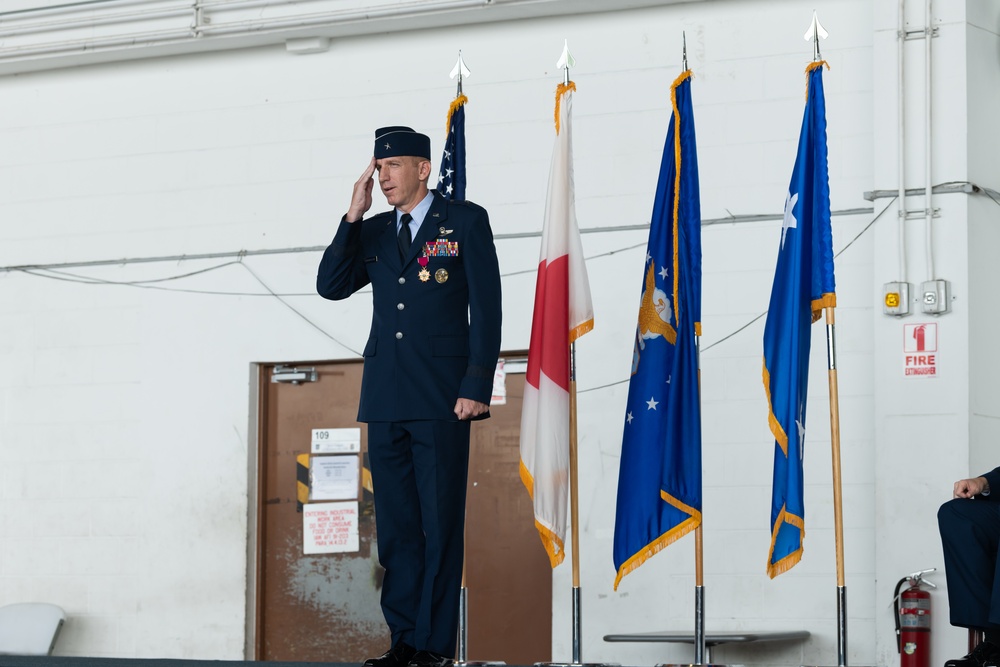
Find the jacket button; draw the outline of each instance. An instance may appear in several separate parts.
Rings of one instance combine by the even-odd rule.
[[[406,280],[405,277],[399,277],[398,282],[400,284],[405,284]]]
[[[398,339],[402,339],[403,337],[403,333],[401,332],[396,332],[395,336],[397,340]]]
[[[401,309],[402,311],[405,307],[404,303],[398,303],[397,305],[397,309],[401,311]]]

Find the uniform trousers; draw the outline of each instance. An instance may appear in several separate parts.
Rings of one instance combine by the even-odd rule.
[[[1000,558],[997,551],[1000,546],[1000,502],[991,499],[977,498],[971,499],[957,498],[944,503],[939,510],[938,519],[942,542],[947,580],[951,625],[988,630],[1000,630]]]
[[[369,422],[368,427],[368,447],[374,495],[379,562],[385,570],[381,600],[382,611],[391,632],[392,646],[404,642],[420,650],[428,650],[446,656],[454,656],[456,648],[460,592],[464,554],[464,525],[469,456],[470,421],[421,420],[396,422]]]

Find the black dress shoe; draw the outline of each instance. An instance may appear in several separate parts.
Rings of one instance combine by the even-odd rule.
[[[974,650],[962,658],[950,660],[946,662],[944,667],[1000,667],[1000,647],[990,642],[982,642],[973,649]]]
[[[365,667],[406,667],[417,652],[415,648],[403,642],[399,642],[382,655],[378,657],[368,659],[363,663]]]
[[[453,659],[427,650],[419,650],[411,658],[408,667],[451,667],[454,663]]]

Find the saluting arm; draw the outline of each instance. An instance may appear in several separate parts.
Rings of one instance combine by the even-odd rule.
[[[361,221],[350,223],[345,220],[340,225],[333,241],[325,251],[320,263],[317,276],[317,292],[325,298],[333,300],[345,299],[369,283],[368,273],[365,269],[361,243]]]
[[[354,185],[350,205],[342,220],[332,243],[326,250],[320,264],[317,277],[317,292],[326,299],[337,300],[346,298],[370,282],[364,264],[361,247],[362,217],[372,206],[373,175],[376,168],[376,159],[372,157],[369,164]]]

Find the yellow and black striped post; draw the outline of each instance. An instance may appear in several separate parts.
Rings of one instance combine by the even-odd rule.
[[[310,478],[309,473],[310,453],[296,455],[296,478],[297,482],[296,505],[297,512],[302,513],[304,508],[304,504],[308,503]]]

